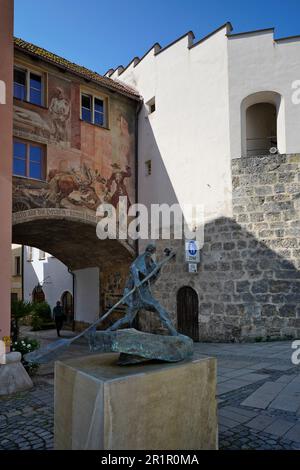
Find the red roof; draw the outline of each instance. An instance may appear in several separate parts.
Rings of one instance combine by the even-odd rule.
[[[101,75],[84,67],[69,61],[42,48],[18,38],[14,38],[14,44],[16,49],[29,53],[29,54],[38,58],[77,75],[85,79],[90,80],[106,88],[119,93],[133,99],[140,100],[141,98],[138,92],[129,86],[120,82]]]

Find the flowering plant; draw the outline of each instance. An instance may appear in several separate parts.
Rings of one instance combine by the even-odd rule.
[[[12,345],[11,349],[13,352],[16,351],[20,352],[22,355],[22,362],[24,366],[28,373],[32,374],[36,372],[38,368],[38,364],[31,363],[27,363],[25,359],[24,360],[24,355],[37,349],[40,347],[40,343],[35,339],[30,339],[26,337],[13,342],[12,341]]]

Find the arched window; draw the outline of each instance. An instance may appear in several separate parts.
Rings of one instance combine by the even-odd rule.
[[[191,337],[195,341],[199,341],[199,322],[198,317],[199,307],[198,296],[195,290],[191,287],[187,286],[183,286],[178,290],[177,295],[177,326],[178,332]]]
[[[242,118],[242,156],[268,155],[271,153],[285,153],[285,132],[284,113],[283,98],[278,93],[269,91],[254,93],[243,100],[241,108]]]

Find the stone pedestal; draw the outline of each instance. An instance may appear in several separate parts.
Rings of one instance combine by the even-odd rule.
[[[12,352],[5,355],[5,364],[0,364],[0,396],[7,395],[27,390],[33,387],[33,383],[21,362],[21,353],[17,352]]]
[[[92,355],[63,362],[57,361],[55,367],[55,432],[54,443],[55,449],[137,450],[217,449],[216,362],[214,358],[195,359],[174,364],[156,363],[141,364],[121,367],[117,365],[118,353]]]

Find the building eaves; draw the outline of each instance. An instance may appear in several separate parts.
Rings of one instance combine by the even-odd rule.
[[[111,91],[116,92],[136,100],[140,100],[141,98],[138,92],[128,85],[121,83],[99,74],[84,67],[69,61],[57,55],[24,40],[19,38],[14,38],[14,45],[16,50],[22,51],[36,58],[38,58],[58,67],[65,71],[72,73],[86,80],[91,81],[108,89]]]

